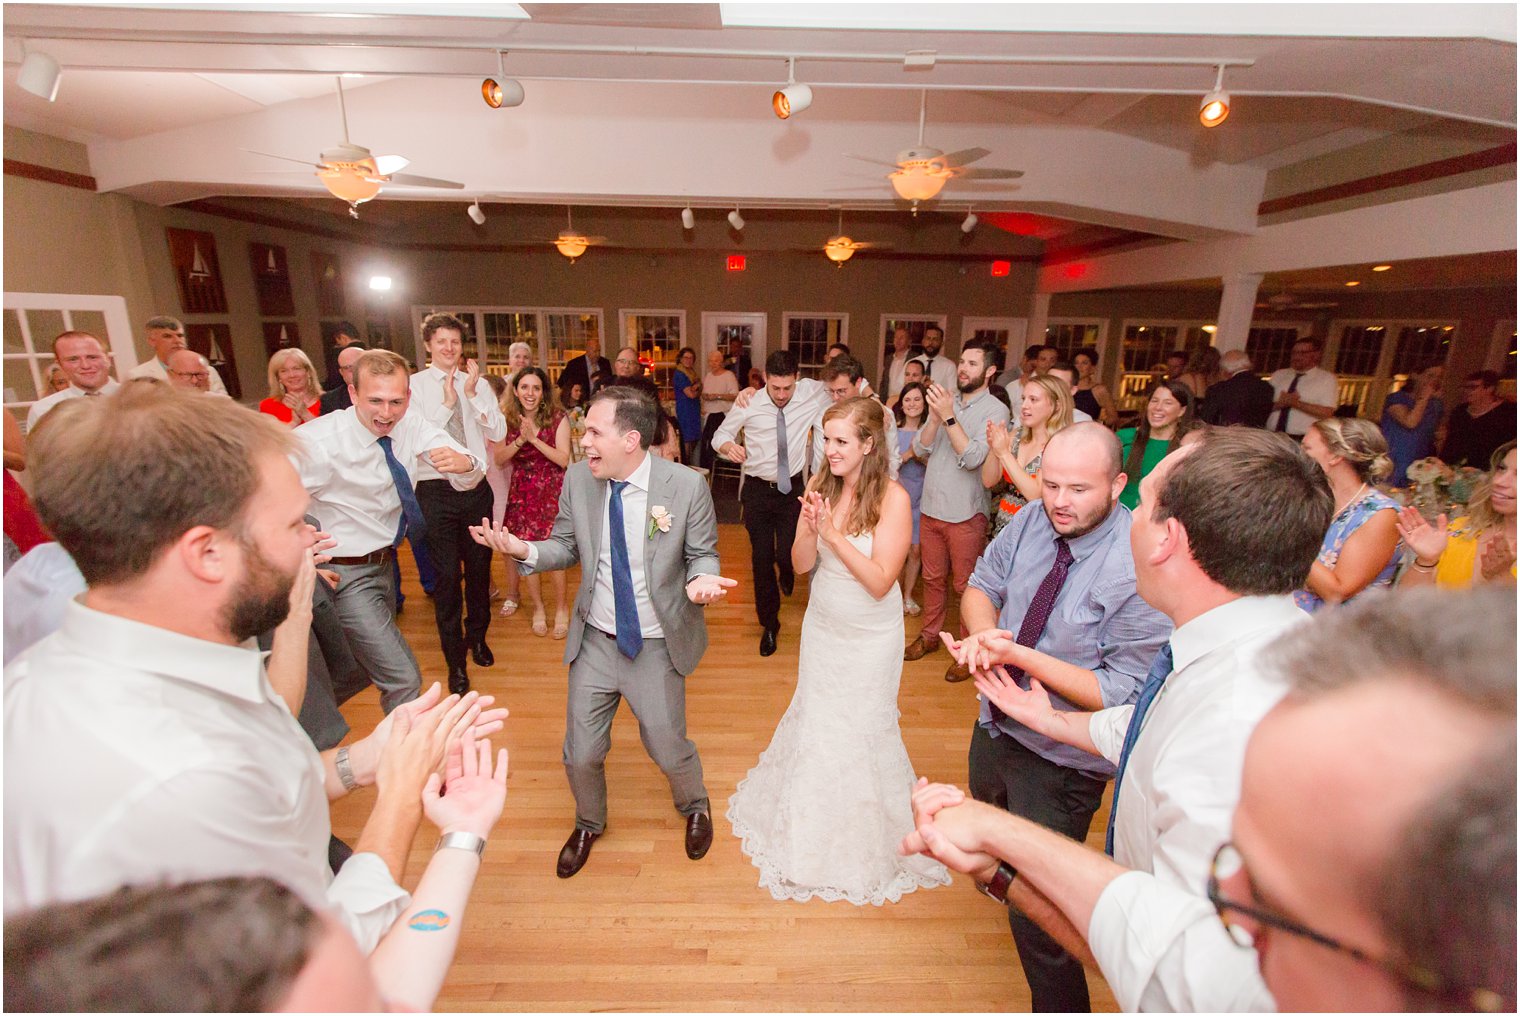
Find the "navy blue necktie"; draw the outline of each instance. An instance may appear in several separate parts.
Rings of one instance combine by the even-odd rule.
[[[1171,645],[1168,641],[1158,653],[1149,671],[1134,708],[1122,747],[1115,780],[1105,840],[1105,851],[1111,857],[1114,852],[1115,823],[1118,798],[1127,765],[1139,737],[1145,716],[1165,681],[1173,669],[1173,654]]]
[[[394,454],[390,436],[381,436],[377,441],[384,453],[388,467],[402,507],[402,518],[392,545],[398,548],[405,537],[410,536],[414,541],[422,538],[425,531],[424,518],[410,476]]]
[[[637,657],[642,648],[643,640],[631,573],[624,523],[622,493],[629,485],[629,481],[611,481],[611,494],[608,505],[613,588],[615,604],[616,640],[620,652],[631,660]]]

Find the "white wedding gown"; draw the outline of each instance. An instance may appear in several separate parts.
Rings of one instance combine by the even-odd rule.
[[[821,543],[802,630],[798,680],[795,694],[768,747],[731,798],[727,816],[746,853],[760,871],[759,884],[778,900],[819,898],[880,906],[918,888],[950,884],[949,874],[941,864],[923,856],[900,857],[896,848],[912,827],[910,797],[916,780],[899,731],[897,705],[904,637],[901,593],[897,586],[880,600],[871,597],[832,551]],[[871,533],[848,538],[865,555],[872,553]]]

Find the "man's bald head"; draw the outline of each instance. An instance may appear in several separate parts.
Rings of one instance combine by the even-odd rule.
[[[1043,454],[1046,459],[1053,454],[1062,459],[1077,458],[1094,463],[1104,463],[1105,479],[1110,483],[1118,476],[1122,468],[1121,445],[1115,434],[1106,427],[1096,422],[1083,422],[1061,429],[1048,440]]]
[[[206,358],[193,350],[185,348],[172,352],[166,364],[169,383],[178,387],[198,390],[205,392],[210,390],[210,372],[212,368]]]

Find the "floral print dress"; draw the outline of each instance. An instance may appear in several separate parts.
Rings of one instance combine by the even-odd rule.
[[[539,541],[549,538],[557,511],[565,469],[546,458],[535,445],[527,443],[514,455],[506,517],[507,529],[522,540]],[[557,413],[537,435],[540,442],[552,447],[563,413]],[[508,442],[516,439],[516,434],[507,434]]]

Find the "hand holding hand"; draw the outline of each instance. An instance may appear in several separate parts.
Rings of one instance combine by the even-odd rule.
[[[904,838],[898,852],[904,856],[917,853],[932,856],[954,870],[970,875],[980,881],[990,881],[996,872],[998,862],[996,858],[980,850],[976,840],[974,824],[978,811],[989,807],[968,799],[957,787],[941,784],[931,784],[924,778],[920,778],[912,798],[915,829]]]
[[[1011,632],[993,628],[971,634],[965,640],[957,641],[944,630],[939,634],[957,663],[970,668],[975,673],[984,673],[994,664],[1003,663],[1021,666],[1020,655],[1023,648],[1014,641]]]
[[[430,450],[427,454],[431,463],[439,472],[448,473],[462,474],[471,472],[474,467],[474,461],[469,456],[446,446]]]
[[[1009,717],[1037,732],[1048,733],[1048,725],[1056,712],[1048,694],[1038,680],[1031,678],[1029,691],[1020,688],[1005,668],[999,666],[975,675],[974,682],[976,689],[990,702]]]
[[[490,740],[477,740],[472,730],[466,730],[461,739],[461,750],[456,759],[451,759],[446,778],[435,772],[430,776],[422,792],[424,814],[445,834],[461,830],[487,839],[501,816],[507,795],[508,751],[504,748],[499,751],[493,773]]]
[[[702,605],[724,598],[729,590],[737,586],[737,580],[717,575],[698,575],[685,585],[687,597],[692,603]]]
[[[525,560],[528,554],[528,544],[511,534],[504,524],[494,522],[487,518],[482,518],[481,525],[468,527],[469,533],[476,542],[520,561]]]
[[[464,394],[467,399],[474,399],[481,374],[479,363],[473,358],[466,361],[467,374],[464,386]]]
[[[1433,527],[1414,506],[1405,506],[1398,511],[1396,526],[1404,542],[1415,554],[1417,560],[1428,564],[1438,561],[1446,548],[1448,541],[1448,520],[1444,513],[1438,516],[1436,523]]]

